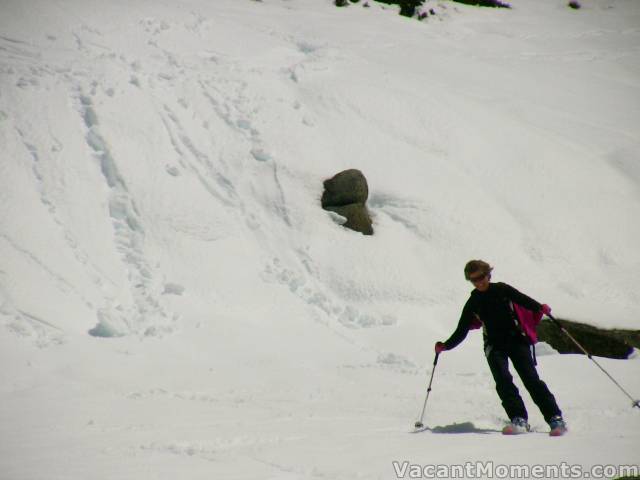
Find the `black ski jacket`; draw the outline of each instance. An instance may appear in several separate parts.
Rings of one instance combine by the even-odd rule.
[[[515,341],[520,342],[528,342],[524,335],[508,302],[513,301],[532,311],[537,311],[541,310],[541,304],[505,283],[490,283],[488,290],[484,292],[474,289],[464,307],[457,328],[450,337],[444,343],[447,349],[455,348],[465,339],[476,316],[483,322],[483,334],[485,347],[490,346],[498,348],[506,346]]]

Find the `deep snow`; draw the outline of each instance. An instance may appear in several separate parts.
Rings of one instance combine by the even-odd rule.
[[[194,0],[177,2],[1,1],[0,5],[0,362],[0,479],[164,478],[395,478],[392,461],[450,465],[479,460],[507,464],[639,464],[640,414],[586,358],[542,349],[538,367],[563,409],[572,434],[548,439],[543,419],[525,394],[535,434],[509,439],[498,434],[504,419],[476,333],[439,361],[425,421],[435,431],[408,435],[423,402],[434,342],[451,334],[470,289],[461,271],[469,258],[483,258],[495,264],[495,277],[552,306],[556,315],[606,326],[637,328],[640,309],[640,163],[640,3],[632,0],[587,0],[578,12],[555,0],[513,0],[513,10],[478,9],[445,2],[428,3],[438,14],[424,23],[398,16],[394,8],[335,8],[330,0]],[[346,230],[318,206],[324,179],[345,168],[360,168],[369,180],[375,235],[369,238]],[[640,395],[638,358],[628,361],[599,360],[633,395]]]

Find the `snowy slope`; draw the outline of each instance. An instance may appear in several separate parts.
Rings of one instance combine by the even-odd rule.
[[[335,8],[330,0],[194,0],[179,2],[11,1],[0,3],[0,359],[0,479],[150,478],[395,478],[392,460],[435,465],[481,460],[507,464],[637,464],[640,414],[585,357],[544,354],[538,367],[565,412],[572,435],[557,440],[540,433],[510,440],[497,434],[504,418],[476,334],[439,363],[425,423],[456,434],[406,434],[421,406],[434,343],[451,333],[470,288],[461,269],[471,257],[493,262],[496,277],[551,305],[559,316],[607,326],[637,328],[639,315],[640,219],[640,4],[632,0],[590,0],[577,12],[554,0],[515,0],[512,10],[477,9],[445,2],[430,2],[437,15],[422,23],[398,16],[394,8]],[[318,206],[324,179],[345,168],[360,168],[369,180],[375,235],[368,238],[342,228]],[[638,359],[600,362],[635,395],[640,395]],[[529,417],[539,433],[547,426],[533,405]]]

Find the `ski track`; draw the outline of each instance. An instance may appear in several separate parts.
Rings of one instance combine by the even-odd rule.
[[[397,319],[392,315],[370,313],[364,312],[353,306],[335,299],[333,294],[328,293],[322,285],[311,277],[304,274],[296,267],[288,267],[279,257],[274,257],[265,267],[263,274],[263,279],[268,282],[280,283],[288,288],[290,292],[307,304],[318,310],[332,320],[349,329],[381,327],[388,327],[397,324]],[[302,265],[309,265],[308,259],[299,253]]]
[[[120,253],[123,265],[127,272],[130,285],[129,290],[133,300],[132,311],[124,311],[119,307],[107,307],[99,310],[98,314],[101,321],[124,323],[131,333],[143,333],[147,335],[156,335],[172,331],[172,324],[175,319],[161,304],[158,298],[160,293],[153,277],[154,273],[145,256],[144,246],[145,234],[140,213],[110,151],[107,143],[100,132],[98,117],[91,98],[83,93],[81,88],[77,87],[73,95],[76,106],[84,125],[86,142],[98,162],[105,182],[109,188],[108,209],[112,222],[116,249]]]
[[[185,132],[178,118],[168,106],[164,105],[164,109],[168,120],[163,122],[176,152],[180,156],[181,162],[185,162],[197,177],[208,192],[216,199],[228,207],[236,206],[238,202],[237,195],[233,184],[228,178],[218,171],[208,156],[197,149],[194,144]],[[196,163],[196,165],[185,160],[185,156],[178,142],[185,148]],[[218,187],[215,187],[209,182],[209,178],[213,178]],[[224,193],[217,191],[220,187]],[[204,173],[200,170],[204,168]]]
[[[66,186],[62,177],[56,179],[58,185],[50,183],[50,179],[42,170],[43,159],[47,156],[40,154],[37,147],[27,139],[27,134],[20,129],[15,129],[33,160],[32,170],[37,183],[41,201],[46,207],[57,227],[61,230],[66,243],[76,260],[88,270],[89,277],[94,284],[99,287],[103,285],[103,279],[114,285],[113,281],[107,277],[105,273],[90,260],[90,256],[80,243],[72,231],[60,218],[56,204],[56,197],[63,191]],[[52,137],[51,156],[61,154],[64,147],[60,141]],[[82,296],[83,303],[92,310],[94,305]]]
[[[32,252],[22,247],[8,235],[4,233],[0,233],[0,238],[4,239],[10,246],[36,265],[50,276],[60,290],[66,293],[73,293],[79,297],[86,305],[90,305],[90,304],[73,284],[61,275],[56,272],[51,268],[42,260]]]
[[[429,213],[429,209],[419,204],[408,199],[404,199],[380,193],[371,196],[368,204],[373,210],[382,212],[395,222],[401,225],[411,232],[417,237],[427,242],[433,241],[433,233],[430,231],[423,231],[428,224],[420,223],[414,219]]]

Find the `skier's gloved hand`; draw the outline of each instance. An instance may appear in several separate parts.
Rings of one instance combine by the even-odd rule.
[[[439,354],[446,350],[448,350],[447,349],[446,345],[442,342],[436,342],[435,346],[435,350],[436,354]]]
[[[546,315],[550,315],[551,313],[551,309],[549,305],[545,304],[544,303],[541,307],[541,309],[542,313]]]

